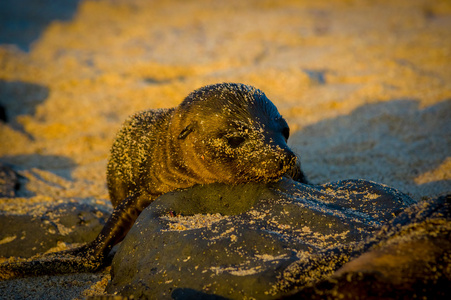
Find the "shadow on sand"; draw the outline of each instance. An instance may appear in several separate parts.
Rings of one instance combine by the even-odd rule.
[[[303,162],[304,170],[312,181],[332,181],[353,178],[363,178],[393,186],[393,182],[402,180],[405,186],[399,187],[404,192],[421,194],[425,189],[440,193],[449,188],[450,184],[449,180],[420,183],[416,178],[421,175],[434,170],[449,157],[451,146],[451,99],[447,99],[441,102],[423,109],[419,109],[419,101],[412,99],[396,99],[391,101],[361,106],[347,115],[325,120],[304,128],[293,134],[292,138],[300,148],[300,152]]]
[[[17,117],[21,115],[34,115],[37,106],[45,101],[49,94],[49,90],[47,87],[33,83],[18,81],[10,81],[0,80],[0,121],[6,122],[14,129],[26,134],[31,140],[33,137],[26,132],[22,125],[17,121]]]
[[[60,0],[56,1],[48,0],[23,0],[19,1],[13,0],[2,0],[0,3],[0,44],[14,44],[24,51],[29,51],[31,45],[40,35],[48,24],[54,20],[70,20],[74,15],[78,6],[79,0]]]

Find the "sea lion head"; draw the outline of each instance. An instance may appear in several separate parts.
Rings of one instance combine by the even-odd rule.
[[[199,177],[209,178],[213,181],[218,181],[228,183],[236,183],[252,181],[273,181],[278,179],[296,164],[296,156],[287,145],[290,130],[288,125],[275,106],[262,91],[249,85],[230,83],[222,83],[204,87],[193,92],[175,109],[172,124],[176,139],[183,150],[180,154],[187,163]]]

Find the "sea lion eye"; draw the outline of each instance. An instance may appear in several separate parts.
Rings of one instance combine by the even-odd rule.
[[[197,124],[192,123],[182,130],[178,136],[178,139],[185,139],[188,135],[194,131],[195,131],[195,125]]]
[[[289,127],[284,127],[282,130],[282,135],[284,136],[285,140],[288,140],[290,133]]]
[[[227,138],[227,143],[228,143],[230,147],[235,148],[239,147],[240,145],[244,143],[245,139],[244,137],[240,136],[234,136]]]

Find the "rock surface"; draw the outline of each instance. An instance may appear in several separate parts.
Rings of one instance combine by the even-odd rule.
[[[92,241],[104,226],[106,220],[109,216],[110,212],[94,205],[78,203],[63,203],[50,206],[42,215],[38,216],[30,214],[16,214],[0,213],[0,250],[0,257],[8,257],[12,256],[21,257],[30,257],[36,254],[44,252],[52,248],[57,246],[58,242],[69,243],[86,243]]]
[[[449,299],[451,282],[451,196],[444,196],[429,201],[420,203],[411,207],[395,219],[373,237],[361,243],[357,248],[361,252],[366,249],[371,249],[352,260],[330,276],[321,281],[312,283],[287,299],[416,299]],[[289,266],[296,271],[301,279],[305,270],[303,265]]]
[[[19,181],[17,173],[10,167],[6,165],[2,164],[0,164],[0,198],[11,198],[16,196],[16,190],[18,189],[19,185]]]
[[[303,260],[328,249],[334,249],[339,245],[350,246],[367,238],[396,215],[411,202],[410,198],[388,187],[363,180],[350,180],[317,186],[309,186],[285,179],[270,187],[257,184],[250,184],[235,186],[211,185],[163,195],[148,207],[141,215],[121,245],[113,261],[112,281],[106,290],[111,293],[116,292],[124,296],[186,299],[204,294],[236,299],[250,297],[261,299],[270,299],[283,295],[295,287],[288,288],[280,283],[284,270],[295,262]],[[338,261],[333,268],[310,274],[312,281],[320,279],[340,266]],[[350,253],[343,253],[341,264],[346,262]]]

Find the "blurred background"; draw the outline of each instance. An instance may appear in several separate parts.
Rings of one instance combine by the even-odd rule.
[[[2,0],[0,6],[0,163],[11,165],[25,180],[17,196],[57,199],[83,199],[108,200],[105,184],[105,168],[110,146],[120,125],[128,115],[140,110],[176,106],[191,91],[204,85],[219,82],[240,82],[253,85],[263,90],[276,105],[291,127],[290,145],[301,156],[305,173],[316,183],[352,178],[363,178],[387,184],[413,196],[416,200],[449,192],[451,175],[451,2],[446,0],[264,1],[215,1],[211,0],[189,1],[100,0],[96,1]]]

